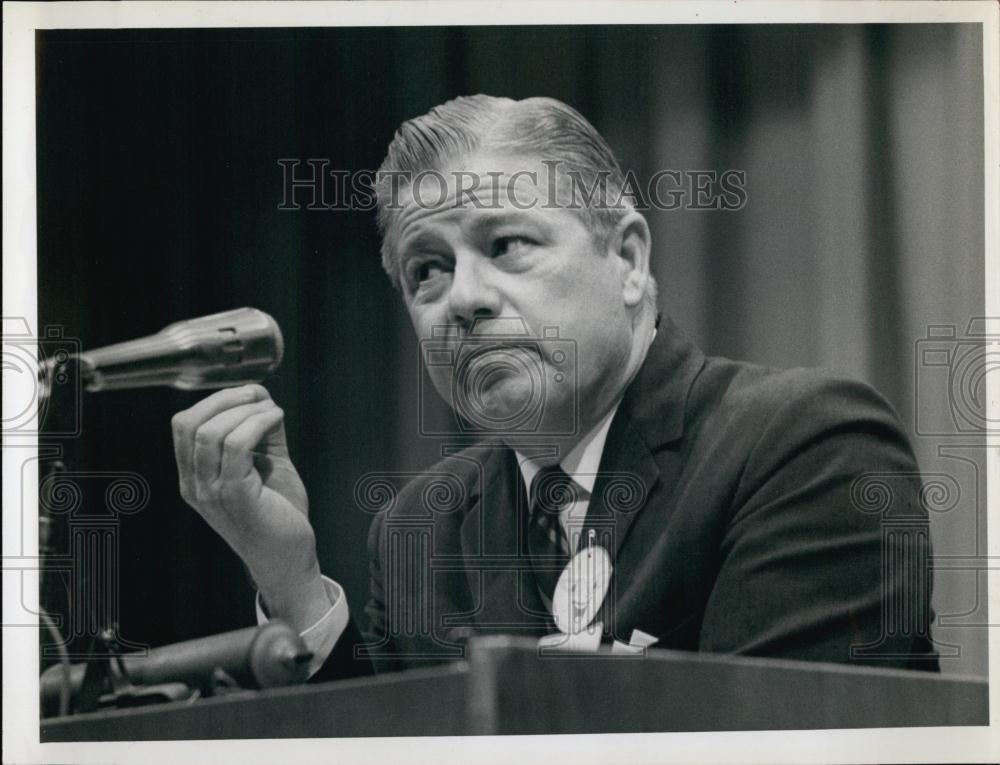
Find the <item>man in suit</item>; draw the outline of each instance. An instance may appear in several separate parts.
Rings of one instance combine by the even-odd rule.
[[[218,392],[173,418],[181,493],[242,557],[260,590],[259,617],[280,616],[299,630],[314,653],[313,678],[318,680],[458,658],[469,635],[494,632],[542,636],[568,624],[558,577],[572,555],[596,555],[610,563],[587,612],[605,640],[627,642],[635,629],[652,637],[658,647],[934,669],[938,664],[929,637],[928,533],[915,460],[891,408],[867,386],[803,370],[779,372],[702,355],[669,320],[660,323],[649,265],[652,238],[607,144],[578,113],[551,98],[519,101],[478,96],[451,101],[400,127],[380,172],[378,192],[384,268],[398,287],[425,351],[434,386],[477,438],[413,481],[376,516],[369,539],[371,597],[362,616],[319,570],[304,488],[288,456],[280,411],[260,385]]]

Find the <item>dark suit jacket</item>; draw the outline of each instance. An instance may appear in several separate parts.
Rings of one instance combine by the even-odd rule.
[[[930,610],[929,535],[915,459],[891,407],[868,386],[810,370],[777,371],[704,355],[669,322],[664,323],[612,421],[585,523],[611,553],[614,569],[611,590],[601,612],[606,638],[626,641],[635,627],[660,638],[655,647],[885,666],[937,669],[937,657],[929,638]],[[539,636],[555,630],[538,592],[525,551],[526,499],[520,471],[512,450],[489,442],[454,453],[405,487],[374,520],[370,534],[371,594],[363,630],[353,621],[315,680],[414,666],[462,657],[464,640],[472,634],[499,633]]]

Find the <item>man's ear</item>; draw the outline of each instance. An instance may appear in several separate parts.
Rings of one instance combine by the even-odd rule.
[[[629,210],[617,223],[614,234],[609,239],[610,255],[616,258],[622,285],[623,299],[626,306],[631,308],[641,304],[650,278],[649,261],[651,246],[651,236],[647,222],[642,214],[634,210]]]

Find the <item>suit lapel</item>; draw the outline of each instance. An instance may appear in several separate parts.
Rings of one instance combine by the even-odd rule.
[[[694,380],[704,365],[704,357],[668,318],[662,324],[637,375],[627,388],[609,431],[584,526],[584,545],[591,529],[597,542],[603,544],[615,560],[635,520],[646,505],[658,481],[671,485],[676,478],[676,461],[665,453],[660,466],[653,454],[682,436],[689,393]]]
[[[584,525],[581,546],[586,546],[592,531],[594,542],[607,548],[614,561],[636,517],[644,506],[660,475],[657,465],[645,443],[627,416],[616,415],[609,431],[597,478],[595,482]]]
[[[491,447],[484,457],[484,491],[479,497],[470,497],[470,506],[461,528],[461,544],[466,574],[475,609],[473,617],[478,627],[484,632],[540,632],[547,629],[548,616],[537,590],[526,551],[525,532],[527,515],[526,494],[514,454],[507,447]]]

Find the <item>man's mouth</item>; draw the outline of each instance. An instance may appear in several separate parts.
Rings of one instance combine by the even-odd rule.
[[[474,377],[487,376],[491,378],[498,378],[502,376],[538,373],[539,354],[537,346],[525,343],[509,342],[501,342],[494,344],[483,344],[471,352],[460,365],[466,374]]]
[[[500,342],[495,344],[484,344],[476,348],[463,359],[456,370],[456,383],[466,396],[477,399],[488,391],[505,382],[516,379],[529,383],[533,389],[541,385],[541,367],[537,346],[513,342]]]
[[[453,406],[461,415],[481,428],[500,431],[516,429],[534,418],[544,401],[544,379],[537,344],[515,342],[480,343],[460,360],[455,371],[452,392]]]

